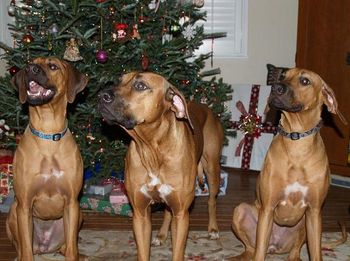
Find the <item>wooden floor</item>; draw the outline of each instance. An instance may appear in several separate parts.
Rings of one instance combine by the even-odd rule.
[[[228,183],[227,194],[218,198],[217,212],[219,229],[223,231],[231,230],[231,226],[232,212],[234,207],[241,202],[253,202],[255,197],[255,188],[257,172],[251,171],[244,171],[236,169],[225,169],[229,174],[229,179]],[[350,199],[350,189],[331,186],[323,209],[323,231],[339,231],[337,220],[344,220],[349,231],[350,229],[350,217],[349,213]],[[91,213],[84,213],[84,220],[83,229],[116,230],[132,230],[131,218],[118,216],[111,216],[107,214]],[[206,230],[207,224],[207,212],[206,197],[196,197],[190,216],[190,230]],[[15,250],[7,238],[5,228],[5,224],[6,214],[0,214],[0,261],[7,260],[13,260],[15,257]],[[152,215],[154,229],[158,229],[161,223],[163,211],[157,210]]]

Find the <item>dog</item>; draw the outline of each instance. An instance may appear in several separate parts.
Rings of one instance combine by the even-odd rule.
[[[319,131],[322,125],[321,114],[324,103],[330,112],[338,115],[346,125],[346,120],[339,111],[337,102],[333,91],[318,74],[308,70],[298,68],[286,69],[272,86],[268,102],[268,107],[274,107],[282,112],[277,134],[274,138],[266,155],[261,172],[258,177],[256,190],[257,198],[254,205],[243,203],[236,207],[233,212],[232,229],[245,246],[245,252],[230,260],[264,260],[266,253],[289,253],[288,260],[300,260],[300,249],[307,239],[310,260],[322,260],[321,247],[321,209],[328,191],[330,179],[330,171],[326,151]]]
[[[127,193],[133,208],[133,226],[138,252],[138,260],[149,260],[151,239],[151,227],[150,204],[157,202],[165,202],[170,209],[165,211],[165,219],[158,236],[159,241],[165,240],[172,218],[171,232],[172,236],[173,260],[183,260],[189,224],[189,214],[188,210],[194,198],[195,180],[198,173],[201,177],[205,172],[208,182],[210,194],[208,203],[209,209],[209,220],[208,231],[214,238],[218,238],[218,228],[216,218],[216,197],[219,191],[220,159],[224,135],[223,129],[219,120],[206,105],[191,102],[187,104],[183,95],[163,77],[157,74],[146,72],[132,72],[122,76],[120,84],[111,89],[105,90],[100,93],[99,109],[104,119],[110,124],[119,124],[132,138],[126,155],[125,170],[125,185]]]
[[[77,242],[78,232],[82,219],[82,215],[79,208],[78,195],[82,187],[83,177],[83,162],[77,145],[70,131],[67,126],[66,113],[67,102],[72,103],[77,93],[83,90],[88,82],[88,78],[66,62],[53,57],[47,58],[38,57],[16,74],[11,81],[18,90],[20,103],[29,103],[29,123],[16,149],[13,163],[15,200],[10,209],[6,223],[7,232],[8,236],[15,246],[18,254],[18,260],[28,261],[33,260],[33,254],[37,254],[61,251],[65,256],[66,260],[79,260]]]

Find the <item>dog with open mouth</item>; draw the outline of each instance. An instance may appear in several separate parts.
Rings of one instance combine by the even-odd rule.
[[[77,240],[79,227],[82,221],[82,215],[79,208],[78,196],[82,187],[83,177],[83,162],[77,145],[67,125],[66,114],[67,102],[72,103],[77,93],[83,90],[87,84],[88,78],[68,63],[54,57],[44,58],[40,57],[36,59],[15,75],[12,80],[13,85],[18,89],[20,103],[29,103],[29,124],[21,138],[15,153],[13,165],[14,173],[14,184],[15,200],[10,209],[6,223],[6,227],[8,236],[15,246],[18,254],[18,260],[27,261],[33,260],[33,254],[39,254],[59,251],[65,255],[66,260],[77,260],[85,258],[79,257]]]

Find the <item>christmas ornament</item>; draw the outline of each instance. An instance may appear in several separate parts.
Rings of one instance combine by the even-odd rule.
[[[105,0],[96,0],[96,3],[101,3],[105,2]]]
[[[171,34],[166,34],[168,33],[162,35],[162,44],[166,44],[164,43],[171,41],[173,37]]]
[[[138,25],[136,24],[134,24],[132,28],[131,38],[134,39],[141,39],[140,35],[138,31]]]
[[[186,23],[189,22],[190,18],[187,16],[183,15],[179,20],[179,22],[178,22],[180,26],[182,26]]]
[[[59,31],[59,28],[57,24],[55,23],[53,23],[48,29],[49,33],[53,35],[57,35]]]
[[[194,27],[190,25],[189,25],[185,27],[183,32],[182,33],[185,39],[189,41],[192,40],[195,36],[195,34],[196,32]]]
[[[151,1],[148,6],[150,10],[154,10],[154,12],[157,12],[158,9],[160,4],[160,0],[151,0]]]
[[[101,63],[105,63],[108,59],[108,53],[106,51],[102,50],[98,50],[96,53],[96,58],[97,62]]]
[[[33,36],[29,34],[25,34],[24,36],[23,34],[22,41],[24,44],[29,44],[33,42],[34,40]]]
[[[8,70],[12,77],[13,76],[20,70],[20,68],[16,66],[13,66],[8,69]]]
[[[72,61],[73,62],[78,61],[83,59],[84,58],[80,56],[80,51],[79,53],[78,45],[75,38],[71,38],[70,40],[66,42],[66,50],[65,50],[63,58],[68,61]]]
[[[126,31],[128,27],[128,25],[124,23],[116,23],[115,25],[115,29],[117,32],[117,37],[118,39],[122,39],[126,37],[127,33],[127,31]]]
[[[205,4],[204,0],[193,0],[193,3],[195,6],[200,8],[204,6],[204,2]]]
[[[42,0],[34,0],[33,4],[35,8],[39,9],[43,7],[44,5]]]
[[[142,54],[141,57],[141,66],[144,71],[148,69],[149,65],[149,58],[144,54]]]
[[[181,33],[181,27],[177,24],[172,24],[169,29],[169,31],[172,35],[176,37],[177,36]]]
[[[14,16],[15,15],[16,7],[15,0],[13,0],[9,3],[11,4],[8,6],[8,13],[10,16]]]

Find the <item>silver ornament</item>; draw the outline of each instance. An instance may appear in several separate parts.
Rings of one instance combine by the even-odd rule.
[[[10,4],[8,7],[8,13],[10,16],[14,16],[15,15],[15,11],[16,9],[15,5]]]
[[[35,7],[39,9],[43,7],[44,5],[42,0],[34,0],[33,4],[34,6]]]
[[[52,35],[57,35],[59,31],[58,25],[55,23],[53,23],[48,29],[49,33],[54,34]]]

